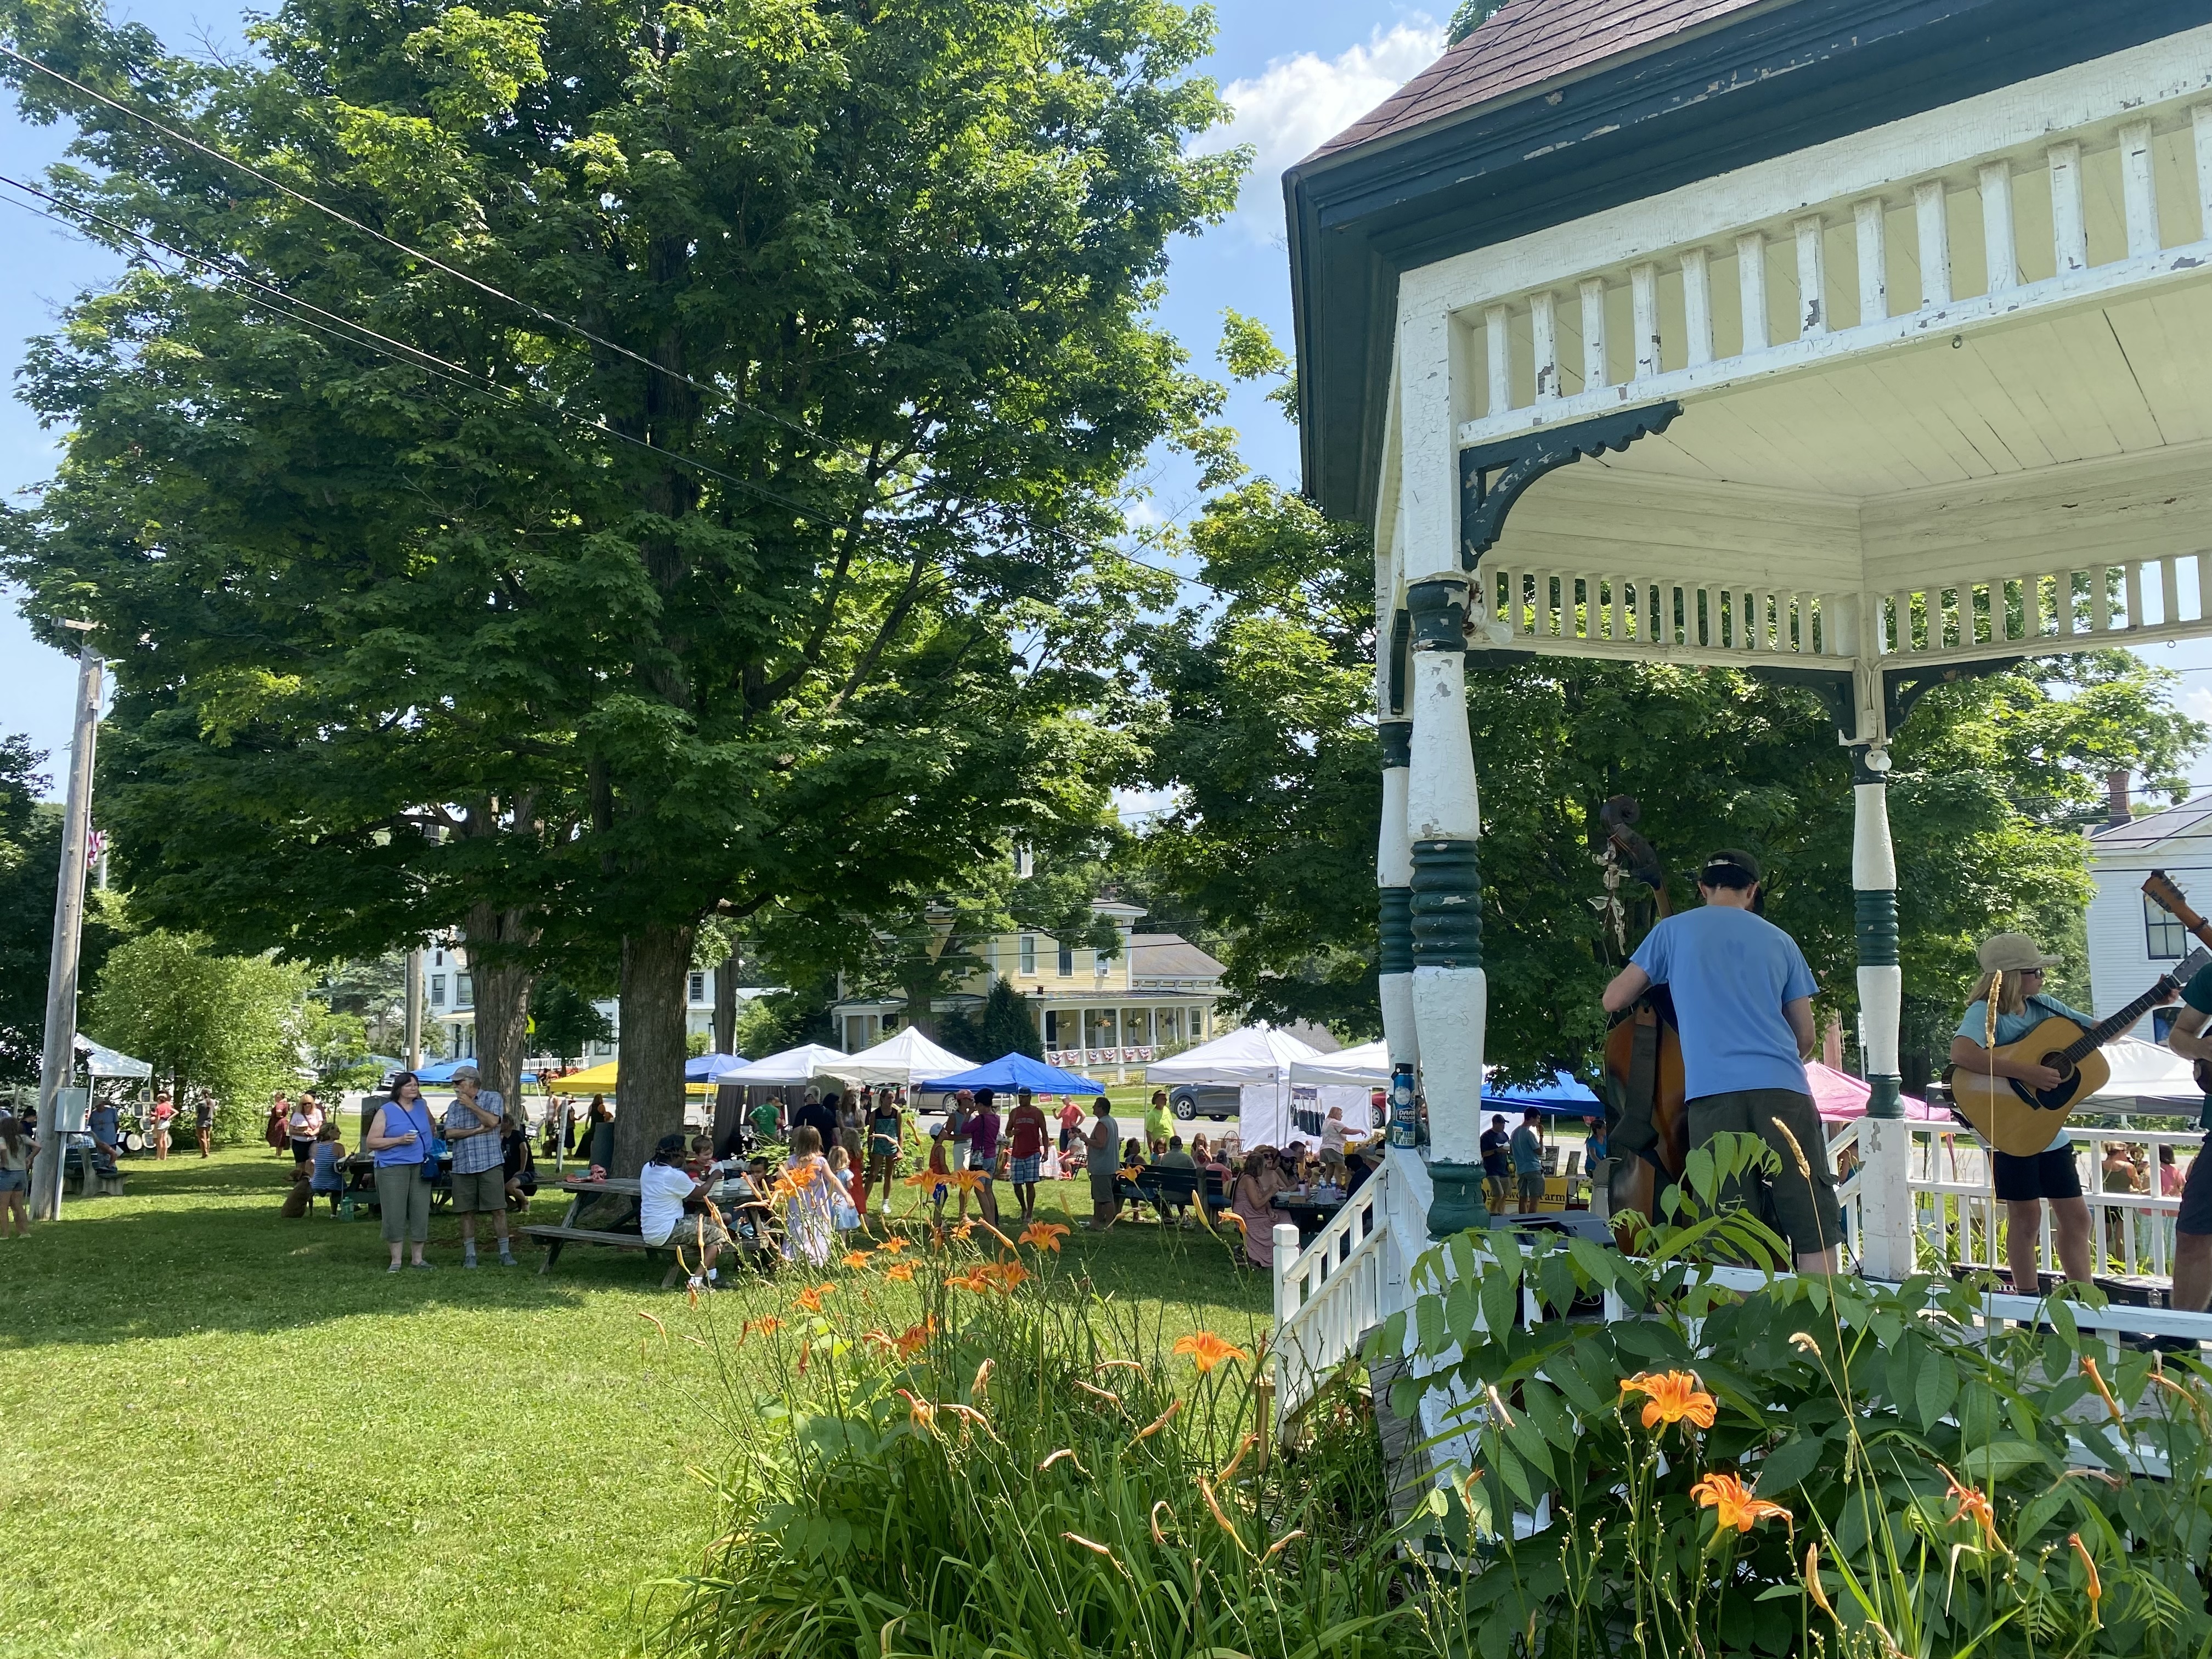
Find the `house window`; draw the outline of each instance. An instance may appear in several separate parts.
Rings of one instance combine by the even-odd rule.
[[[1021,936],[1019,943],[1019,974],[1027,976],[1034,976],[1036,973],[1036,943],[1035,936],[1025,934]]]
[[[1071,977],[1073,972],[1073,948],[1064,943],[1060,945],[1058,952],[1057,973],[1060,977]]]
[[[430,1001],[433,1007],[444,1007],[447,998],[447,978],[442,973],[432,975],[430,984]]]
[[[2154,960],[2180,960],[2187,954],[2188,933],[2184,925],[2160,904],[2146,894],[2143,899],[2148,956]]]
[[[466,973],[459,973],[455,975],[456,1008],[464,1010],[471,1009],[473,1005],[472,976]]]
[[[706,999],[706,975],[702,970],[689,974],[688,998],[690,1002],[696,1004],[703,1002]]]

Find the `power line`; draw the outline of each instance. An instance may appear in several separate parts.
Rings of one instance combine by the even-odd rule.
[[[5,44],[0,41],[0,52],[89,98],[358,232],[542,320],[700,392],[810,440],[866,468],[874,465],[874,459],[806,424],[750,402],[722,387],[697,380],[368,225],[334,206]],[[16,180],[3,181],[170,253],[279,295],[289,304],[306,304],[235,270],[179,249]],[[593,421],[583,424],[659,454],[672,457],[819,523],[812,511],[761,487],[678,452],[623,434]],[[1218,596],[1222,591],[1202,580],[1137,559],[1124,550],[1077,537],[1073,544],[1092,553],[1109,552],[1135,566]],[[326,317],[461,375],[471,374],[428,353],[324,311]],[[556,410],[567,419],[582,420],[572,411]],[[517,395],[494,384],[499,395]]]
[[[395,238],[137,109],[117,100],[1,42],[0,53],[63,83],[74,90],[271,188],[330,218],[544,321],[697,391],[802,435],[866,466],[873,463],[866,453],[852,449],[814,428],[740,398],[726,388],[702,382],[501,289]]]
[[[343,343],[365,346],[388,358],[417,360],[409,364],[477,394],[493,397],[512,406],[536,406],[592,432],[696,469],[785,508],[810,522],[828,526],[818,512],[683,452],[658,445],[538,398],[520,388],[510,388],[433,354],[301,300],[273,285],[199,254],[191,252],[11,177],[0,173],[0,183],[29,193],[60,210],[56,213],[7,198],[15,206],[58,223],[71,223],[70,216],[100,225],[145,247],[152,247],[240,283],[280,302],[301,325]],[[304,310],[352,332],[343,335],[300,315]]]

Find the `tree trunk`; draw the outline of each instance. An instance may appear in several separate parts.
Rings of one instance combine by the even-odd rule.
[[[735,1033],[738,952],[733,949],[715,972],[714,1023],[715,1052],[726,1054],[737,1054]]]
[[[630,1176],[641,1168],[662,1135],[684,1129],[687,982],[696,930],[691,927],[647,927],[624,934],[621,963],[618,1100],[615,1129],[615,1173]]]
[[[922,1036],[933,1042],[937,1036],[937,1024],[933,1005],[939,975],[927,965],[921,972],[909,976],[908,983],[902,988],[904,997],[902,1017],[907,1026],[918,1031]]]
[[[464,927],[465,945],[471,979],[476,1020],[476,1060],[484,1088],[497,1091],[519,1116],[520,1109],[520,1078],[527,1052],[529,1006],[535,975],[523,953],[537,942],[538,931],[523,909],[496,909],[488,902],[471,906]]]

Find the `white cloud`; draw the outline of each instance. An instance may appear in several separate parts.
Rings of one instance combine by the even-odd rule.
[[[1256,152],[1232,221],[1257,241],[1279,245],[1284,240],[1281,174],[1286,168],[1382,103],[1391,93],[1440,55],[1445,46],[1445,30],[1417,12],[1385,30],[1378,24],[1367,40],[1327,60],[1310,51],[1273,60],[1261,75],[1230,82],[1221,94],[1236,112],[1232,122],[1205,136],[1199,148],[1215,151],[1249,143]]]

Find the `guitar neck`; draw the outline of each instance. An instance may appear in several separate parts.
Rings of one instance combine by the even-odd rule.
[[[2149,990],[2103,1021],[2098,1023],[2062,1052],[2069,1063],[2077,1062],[2091,1052],[2120,1035],[2176,988],[2170,976],[2164,977]]]

